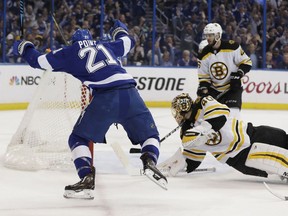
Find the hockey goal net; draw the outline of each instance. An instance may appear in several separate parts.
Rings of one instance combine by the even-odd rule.
[[[61,170],[73,167],[70,150],[68,144],[68,138],[76,121],[81,111],[89,103],[89,91],[85,86],[81,85],[80,81],[68,74],[64,73],[59,73],[45,72],[33,98],[26,111],[19,127],[8,145],[4,159],[4,164],[6,167],[23,170],[39,170],[44,169]]]

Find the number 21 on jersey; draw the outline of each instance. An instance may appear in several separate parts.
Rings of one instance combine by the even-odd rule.
[[[82,60],[88,53],[88,56],[86,64],[86,68],[89,73],[93,73],[102,68],[109,65],[116,65],[118,64],[117,60],[113,58],[109,51],[101,44],[99,44],[95,47],[86,47],[79,50],[79,56]],[[97,53],[98,55],[100,50],[105,56],[107,58],[100,61],[96,61],[96,64],[95,61],[97,57]]]

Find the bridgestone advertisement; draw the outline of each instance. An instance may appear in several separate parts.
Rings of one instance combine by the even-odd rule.
[[[127,71],[134,77],[137,82],[137,88],[147,104],[151,103],[157,106],[168,106],[173,98],[181,92],[188,92],[192,98],[196,98],[196,92],[198,84],[197,72],[197,68],[187,68],[171,67],[167,68],[161,67],[126,67]],[[284,71],[266,71],[259,70],[255,71],[250,71],[247,75],[242,78],[244,90],[243,95],[243,108],[272,109],[288,109],[288,73]],[[0,65],[0,105],[6,104],[29,103],[32,99],[34,93],[41,82],[41,78],[43,71],[32,68],[26,65]]]

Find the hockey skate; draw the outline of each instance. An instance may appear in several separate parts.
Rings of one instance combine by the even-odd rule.
[[[167,190],[167,183],[168,183],[166,178],[156,167],[155,163],[148,155],[148,153],[144,153],[140,158],[142,160],[143,164],[143,174],[147,176],[147,177],[158,185],[162,188],[166,190]]]
[[[69,185],[65,187],[65,191],[63,196],[68,199],[94,199],[94,196],[92,190],[94,190],[95,186],[95,169],[93,166],[91,169],[92,172],[86,176],[77,183],[72,185]]]

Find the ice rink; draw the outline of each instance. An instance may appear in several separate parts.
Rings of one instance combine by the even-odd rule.
[[[129,148],[133,147],[120,126],[118,130],[112,125],[107,135],[108,145],[95,145],[95,162],[97,170],[95,196],[95,200],[68,200],[63,198],[64,185],[77,183],[78,179],[75,170],[63,171],[22,171],[5,168],[2,164],[7,145],[18,127],[25,111],[0,111],[0,156],[1,160],[0,167],[0,216],[7,216],[105,216],[216,216],[266,216],[287,214],[288,208],[288,202],[283,201],[270,194],[263,185],[264,179],[273,188],[280,193],[288,196],[288,185],[277,180],[246,176],[214,160],[211,156],[206,158],[201,167],[216,167],[216,172],[210,173],[200,173],[182,174],[176,177],[168,177],[168,191],[163,190],[144,176],[129,176],[114,153],[109,143],[116,143],[120,144],[129,157],[132,164],[136,167],[141,168],[139,154],[128,154]],[[288,111],[247,110],[243,110],[242,116],[245,121],[250,121],[257,125],[266,125],[279,127],[288,131]],[[160,134],[160,138],[164,136],[177,126],[168,109],[152,108],[151,111],[155,118]],[[160,162],[173,154],[180,144],[179,133],[176,132],[164,141],[161,146]]]

